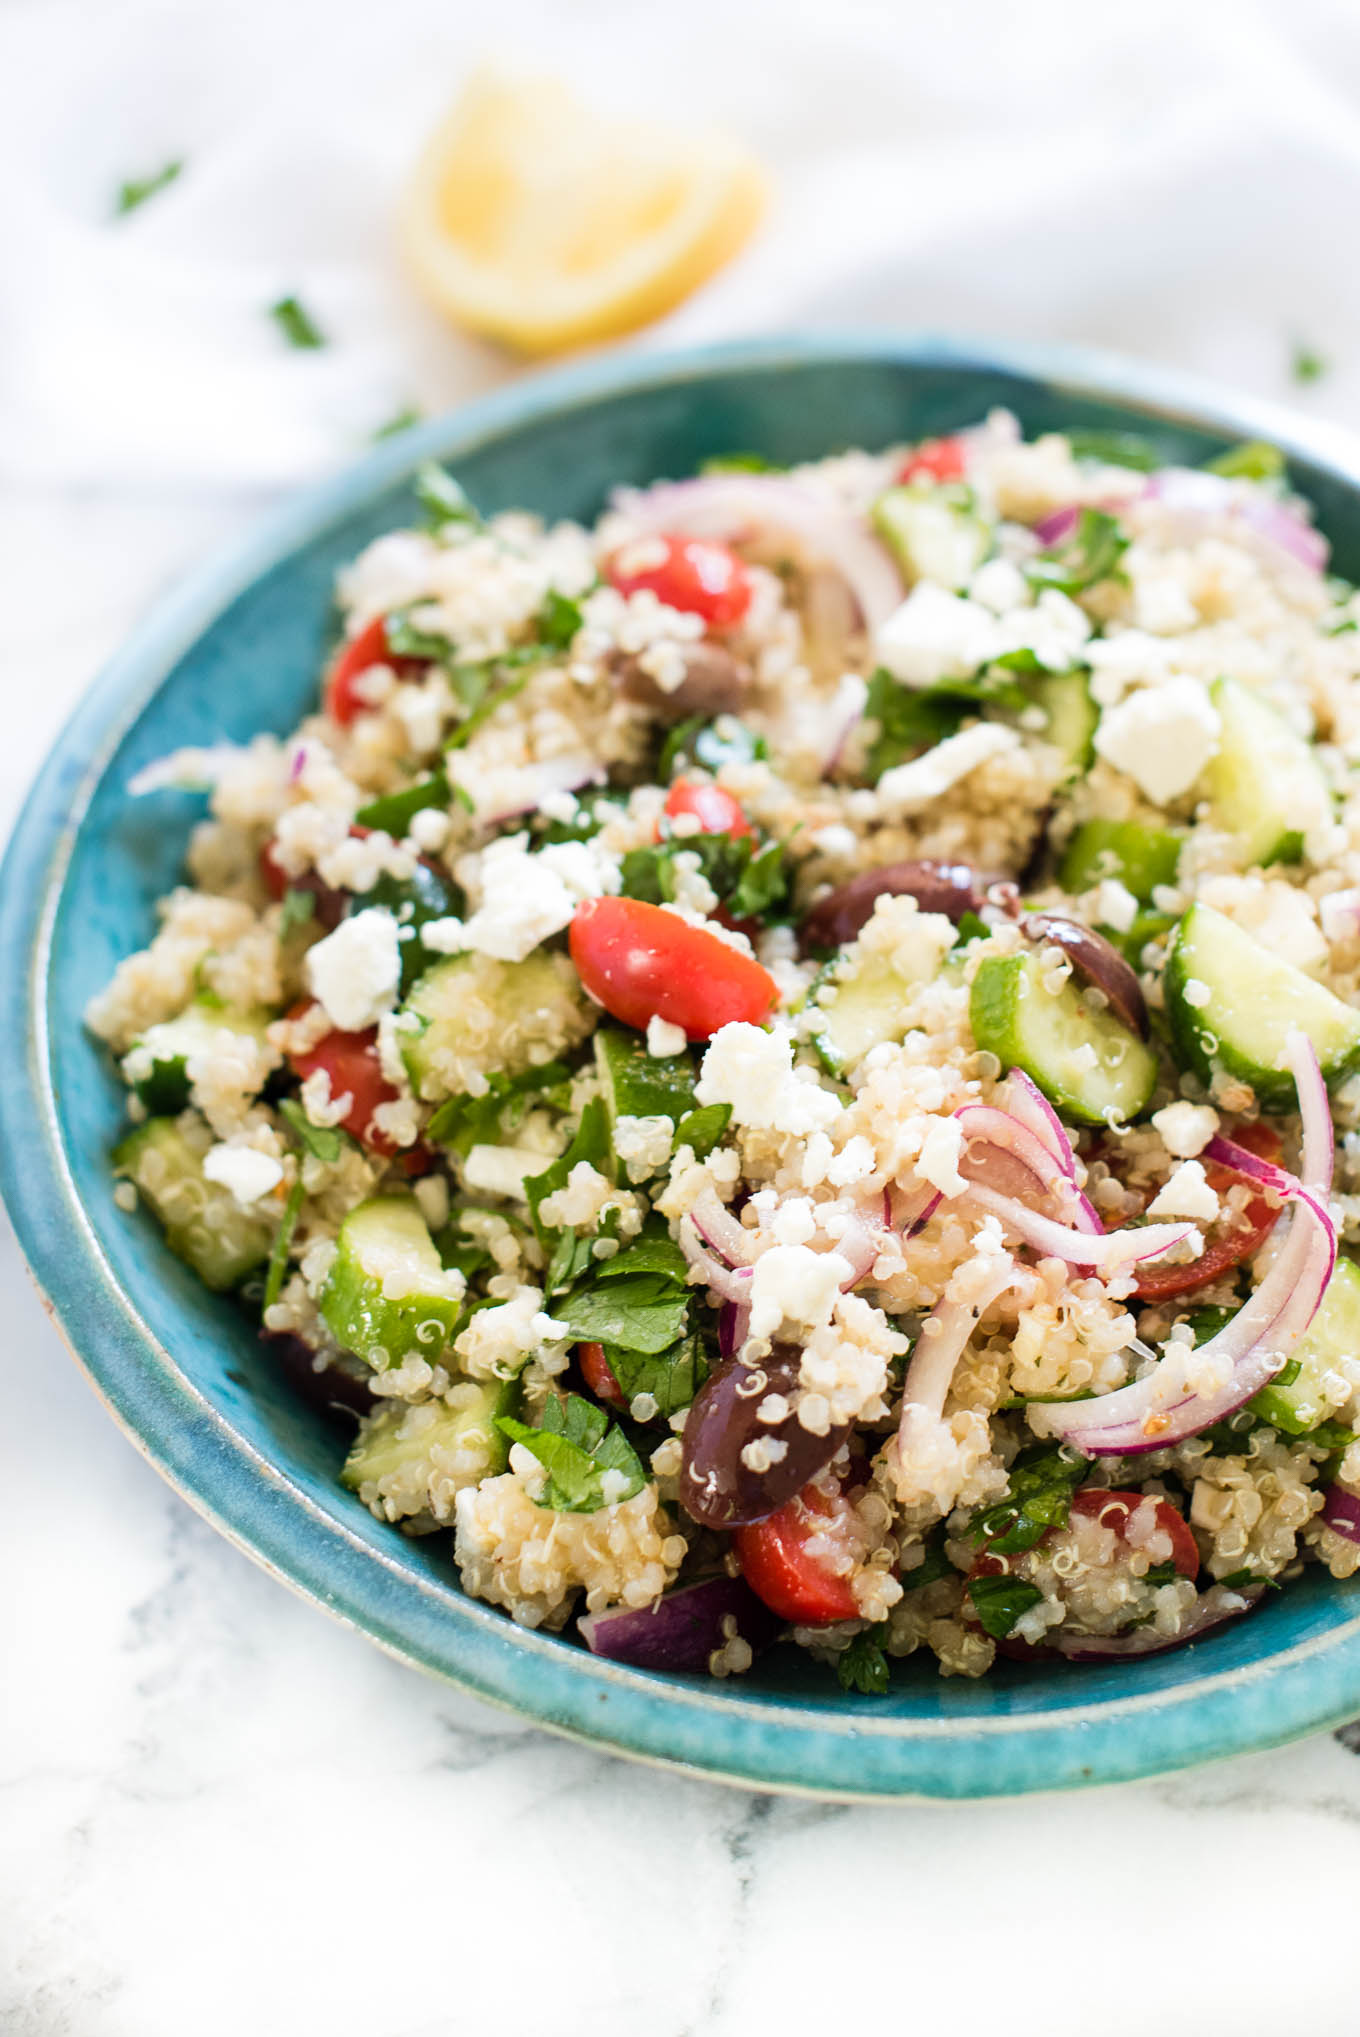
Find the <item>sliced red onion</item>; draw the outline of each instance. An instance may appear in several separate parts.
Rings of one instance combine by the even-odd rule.
[[[1009,1253],[997,1254],[988,1277],[969,1302],[942,1298],[922,1325],[906,1376],[898,1447],[907,1452],[910,1411],[939,1420],[960,1358],[986,1309],[1011,1285],[1017,1269]]]
[[[1298,1028],[1291,1028],[1286,1038],[1284,1059],[1294,1079],[1298,1095],[1302,1132],[1300,1179],[1303,1187],[1315,1196],[1325,1199],[1331,1193],[1334,1170],[1334,1130],[1329,1096],[1316,1051],[1310,1039]]]
[[[1275,1163],[1267,1160],[1221,1135],[1215,1135],[1204,1148],[1200,1157],[1203,1161],[1226,1167],[1250,1179],[1284,1199],[1289,1199],[1297,1185],[1296,1178]]]
[[[1055,545],[1073,534],[1080,518],[1081,504],[1067,504],[1049,513],[1032,526],[1034,535],[1045,548]]]
[[[767,549],[791,551],[810,565],[827,564],[840,573],[855,599],[866,628],[872,632],[901,604],[905,592],[897,569],[887,551],[857,518],[824,500],[812,490],[782,475],[720,474],[674,483],[661,483],[645,492],[621,492],[617,504],[639,531],[719,538]]]
[[[481,825],[496,826],[525,814],[538,813],[545,798],[560,792],[576,792],[606,782],[606,773],[598,761],[578,754],[559,757],[488,772],[480,785],[478,773],[469,774],[470,782],[457,781],[474,805],[475,817]]]
[[[643,1608],[617,1607],[579,1618],[576,1627],[592,1653],[638,1668],[675,1673],[706,1673],[712,1653],[721,1648],[734,1631],[757,1654],[772,1643],[780,1630],[780,1619],[760,1600],[743,1579],[723,1575],[666,1593]]]
[[[1360,1544],[1360,1498],[1334,1483],[1326,1487],[1320,1518],[1330,1529],[1347,1539]]]
[[[1076,1189],[1074,1180],[1044,1140],[1012,1114],[995,1105],[967,1105],[955,1113],[964,1130],[966,1142],[959,1169],[970,1180],[1012,1198],[1036,1189],[1057,1204],[1061,1215],[1077,1229],[1103,1235],[1103,1227],[1083,1195]]]
[[[1029,1076],[1021,1070],[1012,1068],[1005,1083],[1007,1111],[1041,1141],[1071,1180],[1076,1180],[1076,1159],[1067,1130],[1052,1105]]]
[[[923,1186],[910,1200],[898,1218],[903,1237],[909,1239],[919,1235],[935,1212],[943,1198],[940,1192],[928,1186]]]
[[[1205,471],[1170,467],[1151,475],[1144,496],[1158,501],[1176,520],[1179,535],[1190,542],[1225,522],[1236,527],[1236,534],[1255,538],[1269,554],[1282,555],[1314,574],[1325,570],[1329,554],[1328,541],[1293,508],[1266,495],[1250,484]]]
[[[1111,1636],[1063,1635],[1061,1629],[1049,1630],[1044,1642],[1073,1662],[1094,1662],[1123,1657],[1147,1656],[1173,1650],[1198,1639],[1212,1629],[1249,1611],[1264,1596],[1265,1585],[1248,1586],[1241,1590],[1215,1585],[1200,1595],[1177,1634],[1169,1637],[1150,1627],[1140,1627]]]
[[[859,1219],[854,1219],[833,1245],[834,1251],[849,1263],[850,1274],[842,1284],[842,1292],[849,1292],[869,1275],[880,1254],[881,1240],[870,1227]]]
[[[689,1267],[700,1274],[705,1285],[722,1300],[749,1308],[752,1274],[751,1267],[731,1268],[721,1263],[700,1243],[691,1222],[687,1218],[681,1221],[679,1243]]]
[[[756,1256],[755,1237],[720,1200],[711,1186],[706,1186],[696,1198],[689,1212],[690,1220],[699,1236],[721,1263],[730,1268],[751,1266]]]
[[[1194,1226],[1189,1223],[1153,1225],[1096,1233],[1070,1228],[1038,1214],[1015,1199],[975,1184],[969,1190],[970,1199],[1014,1229],[1043,1256],[1112,1272],[1167,1252],[1193,1234]]]

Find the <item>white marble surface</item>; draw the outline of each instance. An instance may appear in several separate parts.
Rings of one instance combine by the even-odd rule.
[[[47,1326],[7,1232],[0,1240],[0,2029],[6,2037],[461,2037],[464,2032],[730,2037],[838,2026],[1062,2037],[1068,2032],[1352,2036],[1357,2022],[1349,1955],[1360,1866],[1360,1761],[1335,1737],[1120,1791],[965,1808],[850,1809],[760,1798],[623,1764],[563,1743],[407,1672],[267,1578],[198,1521],[116,1433]],[[327,463],[408,392],[433,402],[501,372],[485,355],[440,342],[384,272],[372,235],[405,134],[403,82],[421,122],[444,77],[492,39],[471,4],[330,8],[345,30],[311,63],[318,11],[308,3],[141,7],[117,0],[0,0],[0,73],[10,86],[0,187],[29,264],[0,263],[1,820],[6,824],[71,700],[167,578],[244,524],[281,481]],[[620,86],[635,70],[652,99],[685,92],[746,127],[781,167],[785,202],[750,263],[674,321],[678,334],[733,329],[799,314],[930,318],[1127,344],[1281,394],[1295,336],[1336,355],[1336,373],[1304,398],[1325,414],[1360,420],[1347,232],[1359,162],[1360,20],[1343,5],[1145,7],[1133,18],[1071,5],[689,7],[684,13],[559,3],[501,9],[499,45]],[[213,170],[128,273],[90,255],[108,182],[181,146]],[[311,286],[339,327],[362,308],[365,338],[324,364],[213,353],[219,316],[233,348],[265,277]],[[144,379],[120,393],[110,365],[139,352],[135,289],[188,273],[157,370],[226,408],[215,432],[187,436]],[[323,187],[343,194],[344,226],[316,253],[317,142],[329,115]],[[913,203],[912,160],[930,172],[929,205]],[[261,195],[285,191],[265,234]]]

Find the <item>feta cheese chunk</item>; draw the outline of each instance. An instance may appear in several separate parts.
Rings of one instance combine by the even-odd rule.
[[[497,960],[522,962],[541,942],[568,927],[579,902],[618,890],[618,864],[594,843],[555,844],[531,856],[527,834],[521,833],[494,841],[481,855],[479,873],[482,894],[480,906],[462,928],[462,944]]]
[[[1175,1158],[1186,1159],[1196,1158],[1217,1132],[1219,1122],[1217,1110],[1207,1105],[1198,1105],[1185,1100],[1177,1100],[1153,1114],[1151,1122],[1162,1138],[1166,1150]]]
[[[746,1022],[733,1022],[719,1029],[706,1050],[695,1092],[699,1104],[730,1103],[734,1126],[801,1136],[826,1128],[840,1116],[841,1106],[837,1098],[821,1088],[811,1071],[794,1070],[792,1041],[786,1033],[768,1032]]]
[[[359,1032],[372,1025],[394,1005],[401,972],[399,926],[392,912],[373,906],[349,917],[307,952],[306,969],[309,985],[334,1027],[344,1032]]]
[[[852,1279],[854,1270],[849,1261],[837,1252],[818,1252],[803,1244],[775,1245],[769,1247],[756,1260],[751,1281],[750,1335],[757,1338],[773,1337],[785,1321],[812,1328],[828,1321],[842,1287]]]
[[[1020,747],[1020,735],[1011,727],[985,722],[946,738],[919,757],[884,772],[877,789],[881,805],[889,812],[905,815],[922,810],[990,759]]]
[[[970,677],[997,652],[998,632],[995,616],[978,602],[951,593],[934,583],[922,581],[913,590],[906,601],[879,626],[874,643],[878,662],[904,684],[922,689],[950,679]]]
[[[664,1019],[658,1014],[653,1014],[648,1023],[646,1034],[646,1043],[649,1056],[656,1058],[671,1058],[683,1052],[687,1044],[687,1036],[682,1028]]]
[[[1212,1223],[1219,1213],[1219,1198],[1207,1179],[1202,1163],[1196,1159],[1187,1159],[1176,1168],[1149,1206],[1148,1215],[1161,1219],[1186,1219],[1207,1224]]]
[[[1221,721],[1202,682],[1189,677],[1177,677],[1155,687],[1140,690],[1103,712],[1094,743],[1098,755],[1133,779],[1147,798],[1161,805],[1189,791],[1217,750]]]
[[[283,1178],[283,1169],[278,1159],[249,1147],[219,1144],[212,1147],[204,1157],[202,1165],[205,1178],[227,1188],[240,1206],[248,1207],[273,1190]]]

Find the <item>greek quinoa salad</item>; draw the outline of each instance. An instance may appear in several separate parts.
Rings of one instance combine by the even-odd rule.
[[[1022,435],[1000,412],[955,436],[778,471],[744,455],[614,500],[595,528],[478,511],[438,467],[416,477],[422,523],[378,538],[338,579],[342,632],[315,709],[291,736],[176,754],[131,787],[202,786],[211,799],[150,947],[124,960],[87,1015],[126,1080],[131,1128],[114,1153],[119,1206],[146,1209],[210,1289],[238,1291],[281,1368],[352,1425],[341,1480],[383,1522],[447,1542],[464,1589],[529,1628],[573,1629],[593,1651],[642,1667],[729,1676],[784,1636],[848,1690],[886,1690],[892,1659],[927,1650],[945,1674],[982,1676],[998,1657],[1096,1662],[1173,1648],[1245,1613],[1315,1560],[1345,1578],[1360,1561],[1360,1114],[1360,595],[1327,573],[1327,549],[1272,448],[1252,443],[1191,471],[1129,435]]]

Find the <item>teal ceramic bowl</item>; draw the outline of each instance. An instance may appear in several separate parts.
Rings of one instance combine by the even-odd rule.
[[[552,516],[593,517],[611,486],[687,474],[709,453],[752,448],[781,463],[948,430],[1006,404],[1029,432],[1072,425],[1150,432],[1169,457],[1196,461],[1245,436],[1281,441],[1334,546],[1338,569],[1360,579],[1360,459],[1318,432],[1114,361],[987,348],[938,338],[820,338],[739,345],[685,356],[611,360],[532,382],[400,437],[288,508],[160,608],[87,696],[40,775],[9,850],[0,897],[0,1030],[16,1047],[0,1092],[0,1177],[19,1236],[54,1317],[112,1412],[171,1482],[230,1537],[279,1576],[401,1658],[546,1725],[622,1752],[753,1785],[845,1797],[984,1796],[1131,1778],[1281,1741],[1360,1711],[1360,1592],[1314,1571],[1248,1618],[1180,1652],[1129,1664],[1024,1670],[1004,1664],[985,1682],[942,1681],[925,1661],[899,1664],[889,1696],[851,1698],[796,1650],[775,1650],[748,1678],[721,1684],[635,1672],[595,1659],[571,1639],[526,1633],[460,1593],[446,1536],[413,1543],[372,1519],[336,1482],[345,1440],[291,1393],[232,1304],[210,1296],[164,1248],[150,1220],[115,1208],[107,1156],[121,1126],[122,1092],[79,1015],[120,957],[149,939],[155,899],[175,882],[199,800],[171,793],[132,802],[125,791],[135,771],[178,746],[290,729],[313,694],[329,630],[334,572],[371,538],[410,514],[409,473],[422,457],[446,459],[484,510],[526,505]]]

